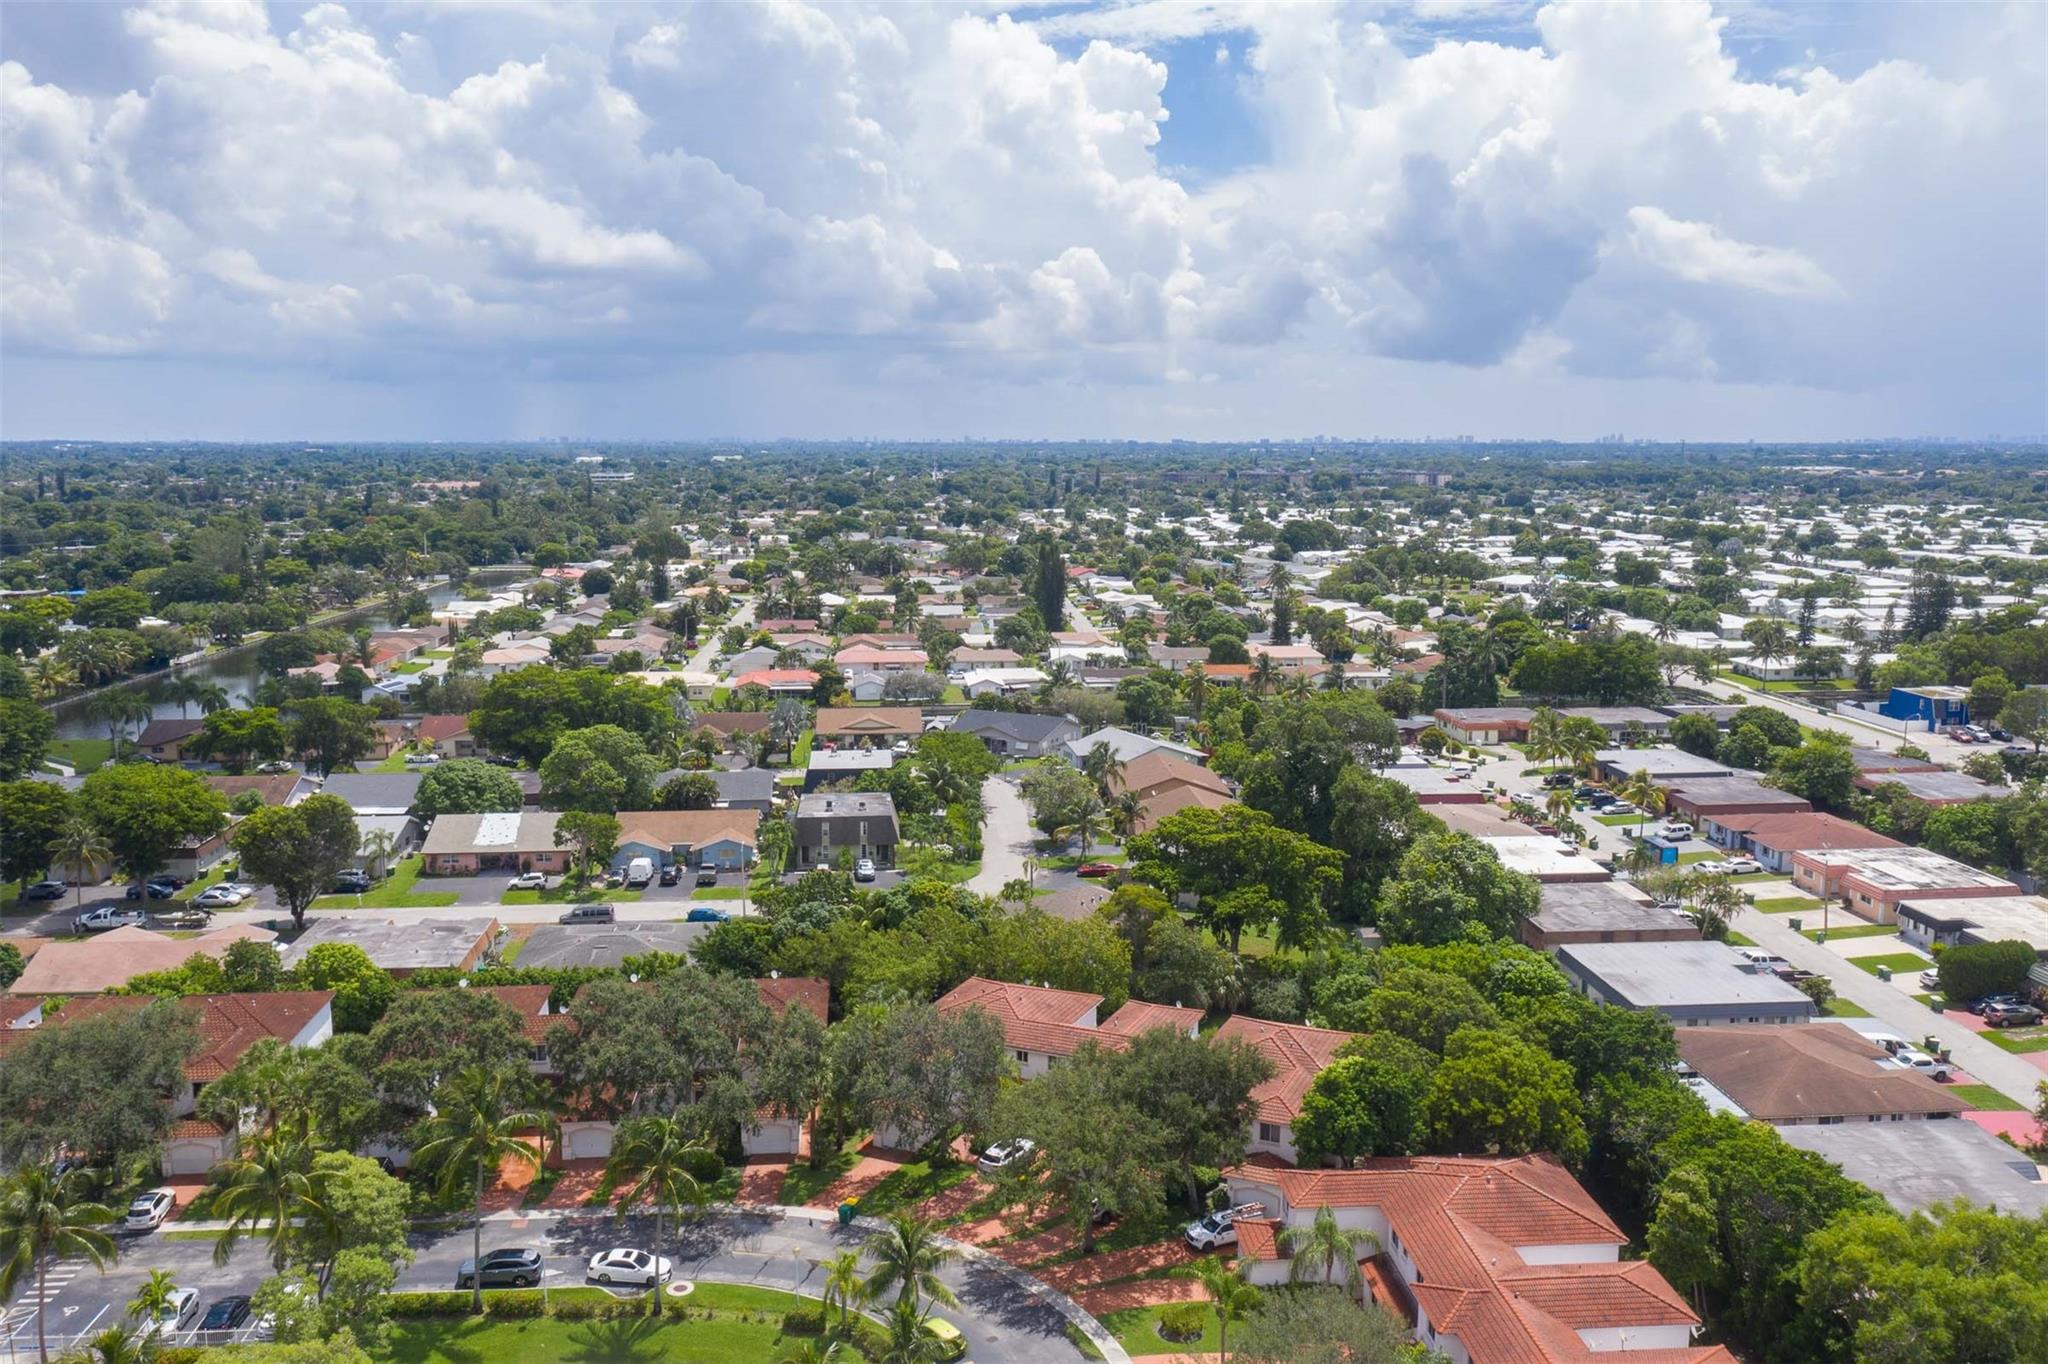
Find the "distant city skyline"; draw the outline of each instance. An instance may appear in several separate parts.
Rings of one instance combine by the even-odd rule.
[[[0,437],[217,440],[1332,439],[1792,442],[1897,438],[2040,441],[2048,424],[2048,8],[2027,4],[1254,4],[1226,1],[987,5],[268,5],[10,3],[0,14]]]

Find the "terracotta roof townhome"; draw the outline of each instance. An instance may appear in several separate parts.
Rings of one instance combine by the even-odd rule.
[[[267,1037],[293,1043],[325,1021],[331,1032],[328,1016],[334,991],[280,991],[276,992],[188,996],[176,1001],[179,1008],[196,1016],[199,1044],[184,1066],[187,1080],[204,1084],[227,1074],[255,1043]],[[70,1000],[45,1025],[63,1025],[98,1016],[138,1012],[157,1001],[152,997],[140,995],[101,995]],[[6,1044],[27,1034],[0,1032],[0,1051],[6,1051]],[[324,1040],[324,1036],[310,1039],[306,1044]]]
[[[1340,1048],[1359,1035],[1233,1014],[1214,1035],[1218,1041],[1237,1039],[1257,1049],[1274,1065],[1274,1077],[1254,1088],[1251,1096],[1258,1107],[1258,1122],[1287,1131],[1299,1113],[1302,1097],[1318,1073],[1331,1064]],[[1293,1160],[1292,1135],[1269,1142],[1254,1141],[1254,1145]]]
[[[1092,1042],[1106,1049],[1121,1049],[1142,1032],[1155,1028],[1168,1028],[1192,1035],[1201,1020],[1201,1010],[1129,1001],[1107,1020],[1098,1022],[1097,1012],[1104,999],[1100,995],[970,977],[937,1001],[938,1010],[949,1015],[977,1006],[997,1019],[1026,1079],[1033,1078],[1047,1070],[1054,1059],[1072,1055],[1083,1043]]]

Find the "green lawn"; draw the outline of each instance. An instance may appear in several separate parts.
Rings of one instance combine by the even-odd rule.
[[[1899,930],[1896,925],[1855,924],[1848,926],[1829,929],[1804,929],[1802,935],[1813,941],[1822,941],[1821,933],[1825,932],[1828,939],[1847,939],[1889,936],[1897,936]]]
[[[1729,931],[1724,940],[1728,945],[1740,947],[1757,945],[1754,940],[1739,932]]]
[[[1854,1003],[1839,996],[1830,1000],[1821,1010],[1823,1016],[1834,1018],[1867,1018],[1872,1016],[1869,1011]]]
[[[354,909],[440,908],[455,904],[459,898],[455,892],[415,892],[414,887],[420,874],[422,859],[417,855],[402,860],[392,868],[387,878],[359,897],[349,894],[322,896],[314,902],[314,909]]]
[[[720,886],[693,889],[690,899],[700,901],[736,901],[745,898],[749,891],[743,887],[729,887]]]
[[[1969,1103],[1974,1108],[1986,1111],[2026,1111],[2025,1106],[1989,1085],[1973,1083],[1950,1085],[1950,1092]]]
[[[228,863],[224,861],[211,869],[201,877],[194,880],[175,892],[171,899],[177,901],[188,901],[206,889],[224,879]]]
[[[1929,959],[1917,953],[1901,952],[1854,958],[1851,964],[1875,976],[1880,966],[1889,967],[1894,974],[1910,972],[1917,973],[1929,965]]]
[[[781,1196],[781,1203],[799,1207],[854,1166],[859,1158],[859,1141],[856,1137],[837,1153],[814,1170],[805,1161],[793,1164],[784,1181]]]
[[[1635,826],[1640,823],[1646,827],[1655,820],[1646,820],[1637,815],[1596,815],[1592,817],[1596,822],[1613,827]]]
[[[1769,883],[1781,883],[1789,886],[1792,882],[1789,877],[1777,873],[1767,872],[1758,872],[1735,875],[1729,878],[1732,885],[1759,885]]]
[[[1198,1339],[1181,1342],[1170,1342],[1162,1338],[1157,1331],[1157,1322],[1166,1305],[1129,1309],[1105,1314],[1099,1319],[1131,1356],[1182,1354],[1214,1355],[1219,1345],[1215,1312],[1204,1305],[1202,1334]]]
[[[952,1161],[936,1164],[928,1160],[918,1160],[904,1164],[859,1199],[859,1210],[863,1215],[884,1216],[909,1209],[973,1176],[976,1172],[973,1164]],[[790,1200],[786,1182],[782,1201],[786,1203]]]
[[[958,684],[949,684],[943,690],[940,700],[942,704],[954,704],[963,705],[967,703],[968,699],[963,689]]]
[[[1721,853],[1701,851],[1679,854],[1678,865],[1691,865],[1700,863],[1726,860]]]
[[[414,770],[405,764],[405,756],[411,749],[401,747],[393,752],[390,756],[369,767],[368,771],[378,773],[400,773]]]
[[[1066,855],[1040,859],[1040,868],[1049,871],[1070,871],[1076,869],[1085,862],[1097,862],[1120,865],[1127,861],[1128,854],[1121,849],[1113,851]]]
[[[1988,1029],[1979,1035],[2004,1050],[2014,1053],[2028,1053],[2048,1051],[2048,1028],[2026,1029]]]
[[[1753,907],[1762,913],[1798,913],[1819,911],[1822,907],[1821,902],[1802,896],[1762,898],[1753,902]]]
[[[689,1321],[639,1317],[604,1321],[573,1321],[549,1319],[417,1319],[394,1322],[387,1344],[371,1353],[374,1359],[391,1364],[470,1364],[501,1360],[532,1364],[658,1364],[668,1361],[747,1364],[774,1359],[798,1342],[781,1334],[779,1322],[785,1312],[817,1303],[793,1294],[748,1286],[704,1283],[684,1298],[668,1300],[671,1306],[689,1309]],[[582,1297],[584,1290],[566,1289],[550,1294],[557,1299]],[[846,1349],[837,1358],[856,1364],[865,1357]],[[223,1359],[233,1359],[235,1350],[218,1351]]]
[[[807,727],[801,733],[792,747],[790,758],[790,766],[799,769],[806,769],[815,741],[815,731]]]
[[[428,670],[431,665],[428,661],[415,659],[395,666],[391,671],[395,674],[409,675],[422,673]]]
[[[82,776],[93,772],[112,757],[113,745],[111,740],[89,739],[54,740],[47,746],[46,755],[70,765],[77,774]]]

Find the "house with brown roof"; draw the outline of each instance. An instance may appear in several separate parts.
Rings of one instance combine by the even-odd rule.
[[[833,658],[842,672],[867,671],[883,673],[920,672],[927,670],[928,656],[919,648],[880,648],[863,645],[842,648]]]
[[[613,870],[624,871],[634,858],[649,858],[658,869],[670,866],[710,867],[725,870],[744,870],[755,861],[761,813],[756,809],[714,808],[701,810],[623,811],[617,815],[621,830],[612,861]]]
[[[231,804],[245,792],[254,792],[266,807],[295,805],[308,796],[321,792],[321,781],[306,773],[294,771],[285,773],[232,775],[210,772],[201,774],[202,780]]]
[[[415,731],[417,739],[428,744],[444,760],[477,756],[483,751],[471,732],[468,717],[464,715],[424,715],[416,722]]]
[[[1202,1016],[1201,1010],[1129,1000],[1106,1020],[1098,1021],[1101,995],[971,977],[937,1000],[939,1012],[950,1015],[978,1007],[999,1020],[1022,1079],[1033,1079],[1046,1073],[1056,1061],[1072,1055],[1083,1043],[1092,1042],[1105,1049],[1122,1049],[1132,1038],[1154,1028],[1169,1028],[1194,1037]]]
[[[1291,1126],[1300,1113],[1301,1100],[1317,1075],[1332,1063],[1339,1049],[1358,1034],[1237,1015],[1229,1017],[1215,1034],[1217,1041],[1237,1039],[1257,1049],[1272,1065],[1276,1074],[1251,1092],[1258,1109],[1248,1148],[1254,1154],[1266,1154],[1293,1165],[1299,1157]]]
[[[844,745],[865,742],[887,746],[899,739],[916,740],[923,732],[923,713],[918,707],[819,707],[814,726],[817,739]]]
[[[154,718],[142,729],[135,742],[137,749],[147,755],[165,762],[178,762],[184,759],[184,745],[203,727],[203,719],[179,718]]]
[[[1892,1059],[1891,1055],[1842,1023],[1820,1022],[1804,1027],[1742,1026],[1679,1030],[1678,1045],[1683,1066],[1755,1120],[1780,1126],[1825,1125],[1847,1122],[1914,1121],[1952,1118],[1974,1106],[1953,1091]]]
[[[81,941],[51,941],[35,953],[9,991],[16,996],[94,995],[123,986],[139,975],[175,969],[196,953],[219,960],[231,943],[246,940],[268,943],[275,941],[275,933],[248,923],[214,928],[190,938],[179,938],[129,925]]]
[[[1667,810],[1672,814],[1700,823],[1725,815],[1736,815],[1803,812],[1813,809],[1810,802],[1789,792],[1765,785],[1751,777],[1738,774],[1723,777],[1681,778],[1660,785],[1666,788]]]
[[[1230,782],[1218,774],[1165,750],[1155,750],[1130,760],[1117,775],[1111,777],[1110,784],[1115,794],[1135,793],[1140,801],[1140,812],[1133,826],[1133,833],[1148,833],[1169,815],[1192,806],[1215,810],[1235,802],[1235,790]]]
[[[1753,856],[1761,865],[1774,872],[1789,873],[1794,852],[1903,846],[1897,841],[1864,826],[1823,812],[1805,812],[1725,815],[1709,817],[1702,824],[1703,835],[1731,850]]]
[[[808,694],[818,683],[818,673],[808,669],[757,668],[743,673],[731,679],[731,686],[736,689],[756,685],[772,694],[800,696]]]
[[[1306,1227],[1327,1206],[1342,1228],[1373,1232],[1382,1248],[1363,1264],[1374,1297],[1410,1322],[1420,1343],[1464,1364],[1736,1364],[1725,1347],[1692,1345],[1700,1320],[1680,1294],[1647,1262],[1620,1259],[1629,1238],[1552,1155],[1511,1158],[1415,1157],[1371,1159],[1356,1169],[1309,1171],[1245,1165],[1226,1172],[1232,1204],[1263,1203],[1266,1216],[1237,1221],[1238,1253],[1250,1282],[1272,1286],[1289,1281],[1293,1267],[1281,1248],[1281,1230]]]

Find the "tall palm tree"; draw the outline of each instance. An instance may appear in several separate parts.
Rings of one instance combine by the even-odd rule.
[[[1359,1297],[1362,1308],[1365,1304],[1365,1279],[1359,1261],[1380,1251],[1381,1243],[1371,1230],[1340,1227],[1330,1206],[1319,1207],[1309,1227],[1291,1227],[1281,1230],[1278,1239],[1281,1250],[1291,1257],[1290,1282],[1338,1283]]]
[[[1555,787],[1550,790],[1545,799],[1545,809],[1553,825],[1561,821],[1569,818],[1574,808],[1573,792],[1567,787]]]
[[[1550,706],[1536,708],[1527,725],[1527,742],[1530,754],[1540,766],[1554,764],[1564,753],[1563,718]]]
[[[191,699],[199,708],[202,715],[211,715],[229,708],[233,704],[226,688],[220,684],[193,679],[190,686]]]
[[[938,1358],[939,1344],[925,1329],[925,1314],[919,1310],[914,1300],[899,1300],[891,1310],[887,1319],[882,1347],[876,1364],[930,1364]]]
[[[1279,681],[1279,666],[1271,654],[1261,654],[1252,667],[1250,675],[1251,688],[1254,694],[1263,695],[1272,691]]]
[[[49,1357],[45,1332],[47,1270],[57,1259],[68,1256],[83,1258],[102,1269],[115,1258],[114,1240],[101,1228],[113,1220],[114,1210],[83,1197],[80,1169],[59,1177],[45,1164],[24,1165],[0,1184],[0,1302],[11,1298],[26,1279],[34,1284],[38,1358],[45,1364]]]
[[[1126,764],[1108,743],[1099,743],[1084,754],[1081,764],[1082,773],[1095,783],[1099,795],[1105,803],[1112,798],[1113,787],[1122,781]]]
[[[920,1294],[935,1302],[957,1306],[955,1295],[938,1277],[938,1271],[958,1258],[958,1252],[938,1244],[938,1235],[932,1222],[902,1214],[891,1218],[887,1229],[870,1237],[863,1249],[876,1263],[865,1284],[870,1297],[880,1299],[894,1287],[899,1304],[907,1300],[914,1304]]]
[[[130,723],[146,723],[155,711],[151,702],[137,691],[123,687],[103,691],[96,694],[87,702],[87,711],[92,717],[108,724],[113,747],[117,751]]]
[[[160,1269],[151,1269],[148,1277],[139,1287],[127,1305],[127,1312],[130,1317],[142,1321],[153,1320],[172,1304],[177,1291],[177,1286],[170,1272]]]
[[[1228,1364],[1227,1332],[1230,1322],[1241,1319],[1255,1307],[1259,1299],[1258,1290],[1239,1276],[1226,1261],[1214,1256],[1205,1256],[1194,1262],[1193,1273],[1207,1291],[1219,1325],[1219,1357],[1223,1364]]]
[[[413,1150],[416,1165],[434,1176],[445,1194],[469,1180],[473,1194],[473,1260],[481,1261],[482,1200],[487,1180],[508,1159],[538,1168],[542,1152],[522,1134],[535,1128],[544,1132],[554,1124],[551,1115],[524,1105],[524,1096],[514,1089],[514,1077],[506,1071],[470,1066],[441,1086],[434,1098],[435,1111],[419,1127]],[[473,1313],[482,1314],[481,1276],[473,1285]]]
[[[36,700],[41,701],[53,699],[78,681],[77,672],[52,652],[38,657],[29,670],[32,693]]]
[[[845,1251],[823,1262],[825,1273],[823,1300],[828,1311],[836,1305],[839,1310],[841,1331],[845,1330],[854,1311],[868,1299],[868,1292],[860,1272],[861,1257],[859,1251]]]
[[[391,833],[384,829],[374,829],[362,838],[358,853],[368,861],[373,878],[382,876],[384,865],[396,850],[396,843]]]
[[[1655,784],[1646,769],[1638,768],[1621,788],[1620,793],[1623,798],[1637,805],[1639,812],[1637,836],[1641,837],[1642,829],[1651,815],[1661,813],[1665,804],[1664,791]]]
[[[305,1216],[317,1198],[310,1172],[315,1148],[301,1133],[279,1130],[255,1137],[246,1144],[243,1155],[227,1164],[225,1182],[215,1201],[215,1212],[229,1223],[214,1243],[214,1262],[225,1266],[242,1237],[261,1234],[270,1241],[270,1257],[274,1272],[282,1273],[298,1230],[298,1220]]]
[[[1118,794],[1110,804],[1108,811],[1112,826],[1120,839],[1128,839],[1135,833],[1137,824],[1144,816],[1144,801],[1138,792],[1124,791]]]
[[[1208,686],[1206,673],[1202,664],[1197,664],[1187,673],[1186,692],[1193,718],[1198,722],[1202,719],[1206,700]]]
[[[60,833],[46,845],[54,863],[69,872],[74,884],[75,908],[82,908],[82,888],[88,871],[96,872],[111,861],[114,854],[110,845],[94,824],[83,816],[72,815],[60,827]]]
[[[623,1122],[616,1131],[613,1150],[606,1167],[606,1177],[616,1191],[615,1208],[620,1220],[644,1200],[654,1204],[656,1255],[663,1240],[665,1214],[670,1207],[700,1206],[707,1193],[694,1172],[717,1158],[695,1134],[672,1116],[642,1116]],[[661,1292],[653,1292],[654,1315],[661,1315]]]

